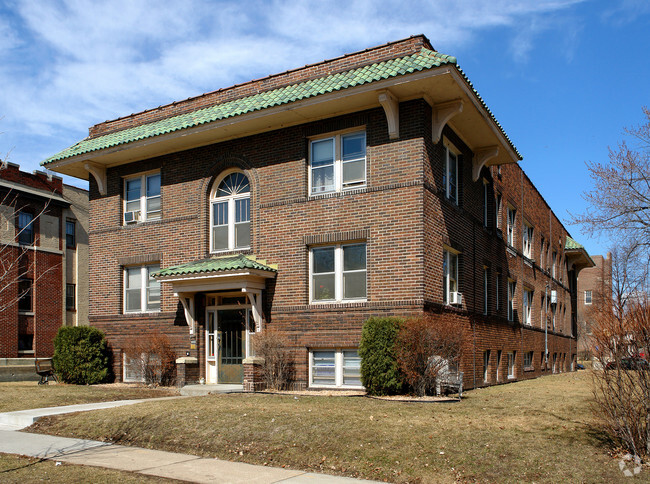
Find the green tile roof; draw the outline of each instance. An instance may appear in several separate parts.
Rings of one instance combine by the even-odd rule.
[[[583,251],[586,256],[591,263],[595,266],[596,264],[588,253],[584,246],[580,244],[568,235],[567,234],[565,244],[565,250],[574,250]]]
[[[253,256],[240,254],[238,255],[230,256],[214,257],[163,269],[153,274],[152,277],[178,276],[196,274],[203,274],[213,272],[221,272],[246,269],[253,269],[272,272],[277,272],[277,265],[272,264],[268,264],[263,260],[259,260]]]
[[[584,246],[583,246],[569,236],[567,235],[565,243],[565,250],[576,249],[584,249]]]
[[[447,64],[456,64],[456,58],[423,48],[418,53],[377,63],[343,72],[274,89],[142,125],[125,129],[94,138],[87,138],[43,161],[43,165],[80,155],[145,139],[233,117],[247,113],[285,104],[352,87],[438,67]],[[461,69],[458,69],[508,141],[513,150],[521,157],[514,146]]]

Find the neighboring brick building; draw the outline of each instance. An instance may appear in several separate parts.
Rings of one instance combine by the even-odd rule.
[[[20,171],[19,165],[4,162],[0,167],[0,294],[0,358],[51,357],[53,353],[53,340],[59,327],[63,325],[87,324],[88,312],[88,244],[87,237],[89,204],[88,191],[62,184],[62,178],[39,172],[31,174]]]
[[[581,358],[587,359],[591,357],[590,339],[593,315],[590,310],[603,298],[612,298],[612,256],[609,252],[606,257],[599,255],[591,256],[596,266],[587,268],[580,272],[577,289],[578,341],[578,350]]]
[[[55,171],[90,180],[91,206],[90,323],[105,331],[115,355],[115,374],[128,380],[130,376],[123,350],[143,333],[168,334],[180,359],[179,373],[193,371],[210,382],[242,382],[244,359],[250,355],[250,335],[257,331],[277,330],[286,339],[294,357],[296,386],[359,386],[357,349],[364,320],[375,315],[414,316],[428,311],[438,318],[451,318],[467,331],[466,353],[461,365],[468,388],[572,369],[576,353],[576,277],[580,269],[593,264],[585,250],[574,241],[516,162],[522,158],[453,58],[434,51],[425,37],[417,36],[93,126],[88,138],[43,162]],[[551,359],[547,368],[543,361],[546,346]]]

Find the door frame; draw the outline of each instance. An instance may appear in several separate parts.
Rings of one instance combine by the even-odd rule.
[[[205,330],[205,365],[206,383],[211,384],[219,384],[218,375],[219,344],[217,334],[218,326],[217,311],[222,310],[245,309],[244,333],[245,337],[244,348],[244,358],[248,357],[252,354],[251,347],[251,340],[250,323],[253,319],[252,314],[252,307],[248,298],[244,293],[238,292],[233,293],[220,293],[217,295],[208,294],[208,297],[238,297],[245,296],[247,304],[218,304],[205,307],[205,319],[206,323]],[[211,311],[214,313],[214,326],[212,334],[214,334],[214,356],[210,356],[210,337],[209,324]]]

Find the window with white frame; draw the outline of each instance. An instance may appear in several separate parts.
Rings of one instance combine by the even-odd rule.
[[[354,244],[343,244],[332,246],[312,247],[310,251],[311,297],[311,302],[326,302],[361,301],[365,300],[367,296],[367,277],[366,244],[361,242]]]
[[[487,228],[488,226],[488,209],[489,189],[489,182],[485,179],[483,179],[483,226]]]
[[[502,199],[502,194],[497,192],[495,202],[495,208],[496,216],[495,214],[496,222],[496,227],[497,229],[501,229],[501,219]]]
[[[557,253],[558,252],[554,251],[552,253],[552,258],[551,275],[554,279],[556,277],[556,273],[557,257]]]
[[[443,184],[445,191],[445,196],[457,205],[458,203],[458,165],[459,151],[449,142],[445,140],[446,157],[445,168],[443,179]]]
[[[516,210],[511,206],[507,206],[507,242],[509,246],[514,247],[515,241],[516,212]]]
[[[544,266],[545,244],[545,240],[543,236],[540,236],[541,241],[540,246],[540,250],[539,265],[543,270]]]
[[[524,287],[523,294],[523,320],[524,324],[528,325],[532,325],[532,315],[533,295],[533,291]]]
[[[160,264],[152,264],[150,265],[124,267],[124,312],[128,313],[139,312],[155,312],[160,311],[160,282],[153,279],[151,275],[160,270]]]
[[[508,321],[514,321],[515,308],[514,305],[514,299],[516,287],[516,281],[508,279]]]
[[[524,221],[523,233],[522,242],[523,255],[528,258],[532,260],[533,231],[533,227],[531,225]]]
[[[495,309],[497,313],[499,312],[500,308],[500,288],[501,284],[500,282],[501,276],[501,272],[497,272],[496,274],[495,285]]]
[[[360,187],[366,185],[366,135],[365,131],[339,134],[325,138],[312,140],[310,144],[310,194],[315,195]]]
[[[458,292],[458,253],[452,251],[446,248],[443,252],[443,300],[445,304],[451,304],[451,293]]]
[[[508,352],[507,378],[511,379],[515,378],[515,358],[516,352]]]
[[[501,372],[502,354],[502,350],[497,350],[496,372],[496,382],[500,381],[502,373]]]
[[[540,312],[540,328],[544,328],[547,323],[548,309],[548,299],[543,293],[541,297]]]
[[[484,316],[488,314],[489,296],[489,271],[488,267],[484,266],[483,273],[483,295],[484,299],[483,312]]]
[[[310,365],[309,369],[310,375],[309,381],[311,387],[350,387],[357,388],[362,387],[360,374],[361,360],[356,349],[329,349],[325,350],[314,350],[310,351]]]
[[[210,216],[211,229],[210,233],[211,241],[211,252],[218,252],[245,249],[250,248],[251,236],[250,211],[250,186],[248,178],[242,172],[237,171],[228,173],[219,180],[212,192]]]
[[[592,304],[592,291],[590,290],[585,290],[585,304],[588,305]]]
[[[157,173],[145,174],[124,179],[124,223],[127,224],[159,219],[161,218],[161,176],[159,172]]]
[[[490,354],[490,350],[485,350],[483,354],[483,381],[488,383],[489,379],[489,372]]]
[[[524,353],[524,368],[527,369],[533,369],[533,351],[529,351]]]

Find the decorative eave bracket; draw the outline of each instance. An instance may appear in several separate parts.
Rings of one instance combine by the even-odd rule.
[[[492,146],[488,147],[480,148],[475,151],[473,158],[472,177],[474,182],[478,181],[481,171],[483,167],[490,159],[495,157],[499,154],[499,150],[497,146]]]
[[[399,138],[399,102],[395,95],[388,90],[379,91],[378,100],[384,110],[387,119],[389,138],[391,139],[395,139]]]
[[[178,297],[183,307],[186,321],[189,327],[189,334],[193,335],[195,331],[194,304],[194,294],[184,293],[176,293],[175,295]]]
[[[261,332],[263,324],[262,311],[262,297],[261,290],[257,290],[246,288],[242,288],[242,292],[246,293],[251,304],[251,314],[255,323],[255,332]]]
[[[87,162],[89,163],[85,163],[84,167],[95,179],[97,183],[100,194],[104,197],[107,193],[106,174],[106,167],[93,163]]]
[[[463,100],[455,100],[439,104],[432,105],[432,139],[434,143],[438,143],[441,137],[443,128],[452,117],[462,112],[463,108]]]

